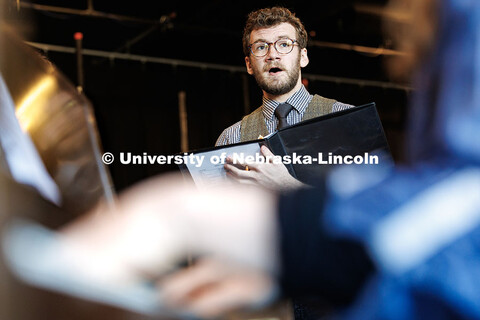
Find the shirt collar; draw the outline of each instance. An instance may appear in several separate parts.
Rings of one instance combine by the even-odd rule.
[[[302,84],[301,88],[286,100],[286,103],[290,104],[299,114],[303,114],[312,98],[312,96]],[[263,98],[262,111],[264,116],[268,121],[273,119],[274,112],[276,108],[280,103],[274,100],[269,99],[264,96]]]

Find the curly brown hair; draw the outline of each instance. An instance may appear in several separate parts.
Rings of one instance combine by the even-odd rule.
[[[264,28],[270,28],[282,23],[289,23],[295,28],[296,32],[297,41],[301,49],[307,46],[308,37],[304,26],[298,17],[288,9],[283,7],[273,7],[271,8],[266,8],[257,10],[252,12],[248,15],[243,34],[243,48],[245,56],[249,56],[250,35],[252,31]]]

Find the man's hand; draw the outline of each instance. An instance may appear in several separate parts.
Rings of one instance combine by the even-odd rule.
[[[234,165],[231,158],[227,158],[227,162],[224,166],[228,176],[241,183],[250,184],[255,184],[274,190],[287,190],[294,189],[305,186],[303,183],[291,176],[283,163],[273,163],[271,159],[275,156],[266,146],[261,146],[261,153],[265,158],[270,160],[263,163],[240,163],[242,169]]]

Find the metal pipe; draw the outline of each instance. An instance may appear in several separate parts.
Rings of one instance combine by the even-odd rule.
[[[406,53],[399,51],[394,50],[381,47],[369,47],[342,43],[328,42],[312,40],[309,40],[308,45],[311,46],[323,47],[357,52],[367,54],[374,56],[386,55],[387,56],[402,56],[406,55]]]
[[[179,114],[180,128],[181,148],[181,152],[188,152],[189,148],[188,133],[188,123],[186,103],[186,92],[182,90],[178,92],[178,98]]]
[[[154,20],[141,18],[122,15],[102,12],[94,10],[91,2],[89,2],[87,9],[77,9],[45,5],[23,2],[19,2],[20,8],[26,8],[40,11],[44,11],[58,13],[86,16],[102,18],[113,20],[133,22],[141,23],[146,24],[157,24],[161,22],[158,20]]]
[[[117,59],[139,61],[143,63],[153,63],[166,64],[174,66],[181,66],[215,70],[244,73],[246,70],[244,66],[237,66],[218,64],[198,62],[174,59],[166,58],[154,57],[124,53],[102,51],[87,49],[83,49],[83,53],[84,55],[108,58],[112,60]],[[338,77],[313,74],[302,74],[303,77],[311,80],[342,84],[346,84],[362,86],[379,87],[379,88],[409,91],[413,89],[411,86],[387,82],[369,80]],[[75,48],[70,47],[30,42],[25,42],[28,44],[44,51],[53,51],[67,53],[75,53]]]
[[[83,34],[80,32],[75,32],[74,37],[76,44],[77,69],[77,88],[78,92],[82,93],[84,86],[84,82],[83,65],[82,46]]]
[[[242,84],[243,94],[244,110],[244,114],[249,114],[250,112],[250,102],[249,87],[249,83],[248,79],[247,74],[243,73],[242,76]]]

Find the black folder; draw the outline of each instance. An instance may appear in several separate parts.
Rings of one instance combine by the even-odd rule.
[[[284,163],[292,176],[307,184],[314,184],[318,177],[339,164],[350,164],[354,165],[363,164],[379,164],[392,161],[391,155],[384,131],[374,103],[370,103],[301,122],[297,124],[284,128],[262,139],[189,152],[196,154],[207,154],[207,152],[223,149],[227,152],[233,148],[239,151],[239,147],[253,144],[266,145],[274,154],[282,157]],[[182,172],[186,173],[189,171],[185,165],[181,165]]]

